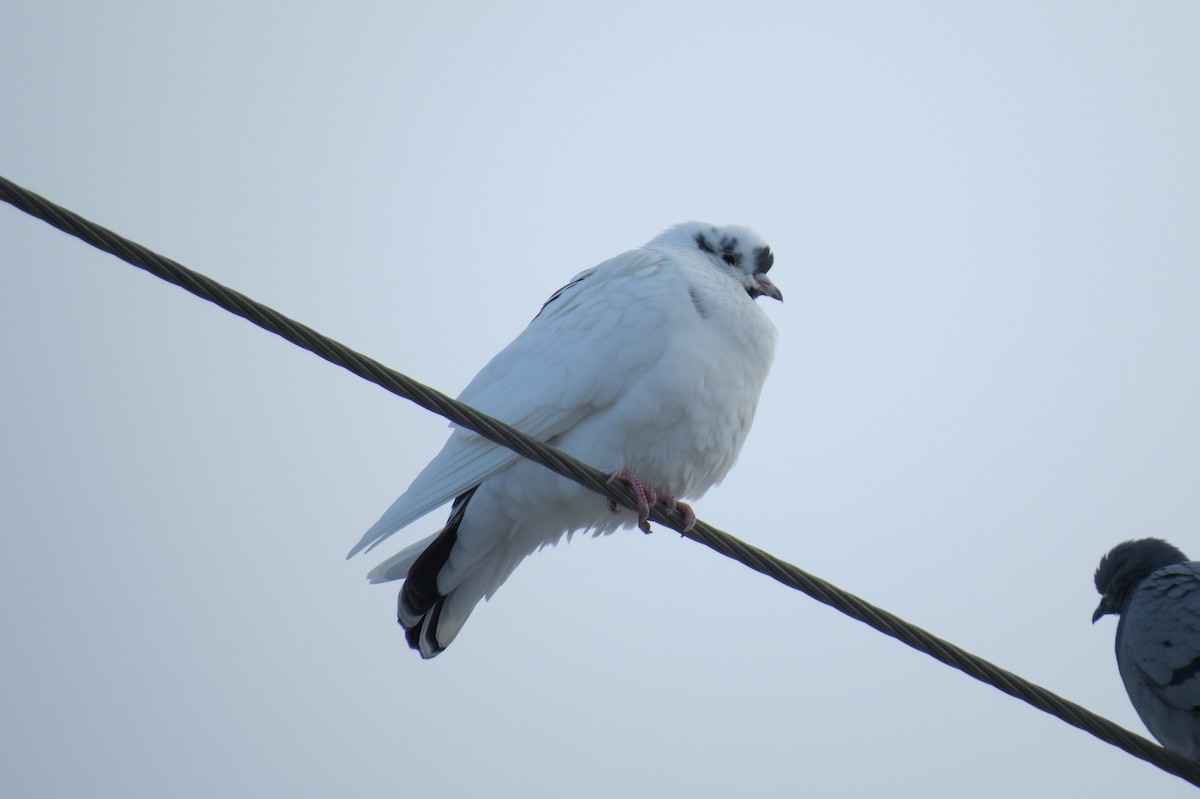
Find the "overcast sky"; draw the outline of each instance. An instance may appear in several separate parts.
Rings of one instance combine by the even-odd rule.
[[[699,516],[1145,735],[1115,671],[1112,618],[1091,625],[1094,566],[1115,542],[1153,533],[1200,557],[1200,102],[1200,7],[1193,2],[588,4],[520,3],[15,3],[0,13],[0,174],[453,394],[575,273],[688,219],[749,224],[771,242],[785,304],[765,307],[782,335],[753,432],[732,475],[696,505]],[[1185,783],[668,531],[578,540],[531,557],[440,658],[426,663],[408,649],[394,620],[396,586],[365,583],[371,565],[442,524],[441,512],[350,563],[343,555],[443,443],[445,422],[222,311],[10,208],[0,205],[0,632],[0,795],[29,797],[632,796],[1193,796]]]

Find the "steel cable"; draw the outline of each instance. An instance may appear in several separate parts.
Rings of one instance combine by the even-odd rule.
[[[633,492],[592,467],[336,341],[240,293],[90,221],[0,176],[0,199],[53,226],[215,304],[355,374],[514,451],[625,506],[636,510]],[[820,578],[701,521],[685,532],[683,514],[659,504],[651,508],[650,518],[715,551],[758,571],[930,656],[1164,770],[1200,787],[1200,766],[1060,696],[932,634]]]

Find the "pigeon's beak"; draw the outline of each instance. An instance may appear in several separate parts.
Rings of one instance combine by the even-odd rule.
[[[1093,624],[1105,615],[1111,614],[1116,612],[1116,608],[1114,608],[1107,596],[1104,596],[1093,614],[1092,620]]]
[[[755,279],[759,287],[761,294],[782,302],[783,298],[779,289],[767,278],[765,274],[756,274]]]

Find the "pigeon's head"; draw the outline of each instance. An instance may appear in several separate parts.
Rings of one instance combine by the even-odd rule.
[[[662,242],[686,249],[692,248],[703,257],[710,259],[717,267],[730,273],[742,284],[751,298],[767,296],[782,302],[782,293],[766,275],[774,264],[774,256],[770,248],[758,234],[746,227],[734,225],[719,226],[698,222],[689,222],[674,226],[650,243]]]
[[[1120,543],[1101,559],[1094,578],[1097,591],[1102,595],[1102,599],[1093,616],[1093,623],[1108,613],[1120,615],[1136,587],[1153,572],[1170,565],[1186,562],[1187,558],[1180,550],[1164,540],[1156,538],[1147,538]]]

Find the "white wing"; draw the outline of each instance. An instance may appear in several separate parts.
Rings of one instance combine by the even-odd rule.
[[[663,354],[661,330],[671,303],[688,302],[683,279],[662,267],[668,259],[663,254],[634,249],[582,273],[552,297],[526,329],[479,372],[458,399],[552,445],[553,439],[600,409],[611,405]],[[350,552],[349,557],[379,542],[510,465],[520,455],[464,429],[456,429],[444,447]]]

